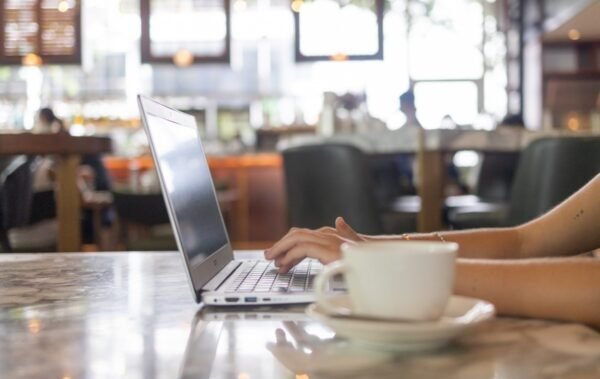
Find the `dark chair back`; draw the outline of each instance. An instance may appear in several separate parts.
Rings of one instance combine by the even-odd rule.
[[[149,226],[164,224],[169,223],[169,219],[162,193],[136,193],[113,191],[113,201],[116,212],[120,220],[140,225]]]
[[[482,201],[508,201],[519,158],[519,152],[484,152],[482,163],[477,183],[476,194]]]
[[[32,192],[32,185],[33,177],[31,169],[32,159],[23,155],[4,158],[0,163],[0,242],[4,250],[8,251],[12,251],[8,237],[8,231],[13,228],[28,225],[31,212]]]
[[[333,226],[337,216],[341,216],[360,233],[375,234],[382,232],[381,220],[377,208],[373,190],[371,174],[365,154],[354,146],[339,144],[321,144],[289,148],[283,151],[284,166],[286,178],[288,208],[291,226],[315,229],[324,226]]]
[[[152,251],[177,250],[177,245],[171,228],[158,230],[154,227],[169,224],[169,219],[165,203],[161,193],[133,193],[117,191],[113,191],[113,202],[120,224],[120,240],[124,243],[127,250],[142,251]]]
[[[564,200],[579,189],[600,172],[600,137],[555,137],[539,139],[533,142],[522,152],[513,184],[507,223],[509,225],[517,225],[531,220],[546,212]]]

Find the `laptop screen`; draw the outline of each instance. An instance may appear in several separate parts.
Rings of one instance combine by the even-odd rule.
[[[171,210],[176,221],[175,229],[178,234],[183,252],[187,257],[188,261],[193,267],[201,263],[228,243],[228,239],[221,215],[206,157],[195,128],[179,125],[171,121],[146,113],[147,128],[150,132],[155,155],[163,179],[163,191],[167,191],[167,195],[171,203]]]

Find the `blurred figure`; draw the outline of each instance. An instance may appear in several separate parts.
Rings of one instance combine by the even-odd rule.
[[[397,181],[400,188],[400,193],[404,195],[412,195],[416,194],[415,177],[415,173],[417,168],[413,157],[405,154],[400,154],[395,157],[394,161],[398,175]],[[416,116],[417,109],[415,102],[415,96],[413,91],[409,89],[399,97],[399,110],[405,115],[405,121],[400,130],[404,132],[420,132],[423,128]],[[412,139],[414,137],[406,136]]]
[[[526,129],[522,116],[517,114],[507,114],[503,119],[497,126],[498,129],[503,128],[511,128],[514,130],[522,129]]]
[[[442,119],[440,123],[440,128],[443,129],[457,129],[457,124],[451,116],[452,115],[446,114]]]
[[[84,208],[82,211],[82,238],[84,243],[90,243],[94,241],[93,218],[93,210],[86,206],[86,203],[93,201],[95,192],[102,191],[109,192],[112,186],[109,175],[103,163],[100,155],[96,154],[87,154],[82,156],[77,178],[78,184],[83,201]],[[46,107],[39,110],[38,115],[38,121],[34,130],[35,132],[40,133],[69,134],[63,121],[55,115],[52,109]],[[40,163],[35,171],[36,177],[46,178],[50,178],[51,183],[46,183],[46,186],[53,190],[54,184],[54,163],[52,157],[45,157],[40,160]],[[114,218],[113,211],[108,208],[102,209],[102,226],[110,226]],[[52,204],[44,204],[47,209],[55,206],[52,200]],[[34,188],[34,192],[38,192],[38,188]]]
[[[408,90],[399,97],[400,110],[404,113],[406,120],[401,130],[415,130],[419,132],[419,143],[424,143],[424,129],[417,118],[417,110],[415,96],[413,90]],[[415,179],[419,176],[418,172],[418,168],[413,159],[405,155],[401,155],[396,158],[396,164],[400,177],[400,182],[404,193],[411,194],[415,194],[417,185]],[[445,196],[460,195],[466,193],[466,188],[460,181],[458,169],[453,163],[451,155],[446,155],[444,160],[447,172],[447,179],[444,191]],[[456,124],[448,114],[446,117],[456,126]]]
[[[408,91],[407,91],[399,97],[399,107],[401,111],[405,116],[406,120],[403,126],[405,128],[414,128],[423,129],[416,116],[417,109],[415,102],[415,96],[413,91],[409,89]]]
[[[66,133],[67,131],[64,124],[62,120],[57,117],[51,109],[46,107],[41,109],[38,113],[38,121],[35,128],[34,127],[34,132],[41,133]]]

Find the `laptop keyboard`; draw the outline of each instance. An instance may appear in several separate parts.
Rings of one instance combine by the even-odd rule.
[[[227,292],[303,292],[312,290],[314,279],[322,270],[322,264],[316,260],[306,259],[284,274],[279,274],[272,262],[258,261],[250,261],[244,262],[243,266],[237,270],[234,280],[229,283],[226,289]]]

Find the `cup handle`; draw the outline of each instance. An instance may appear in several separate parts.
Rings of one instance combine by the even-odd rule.
[[[345,273],[348,269],[348,265],[342,261],[336,261],[324,266],[323,270],[315,279],[315,285],[314,287],[316,300],[320,307],[324,309],[328,314],[337,315],[347,315],[351,313],[350,308],[333,306],[327,301],[327,293],[325,288],[331,278],[335,275]]]

